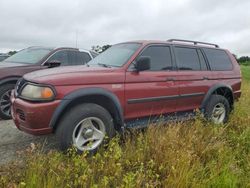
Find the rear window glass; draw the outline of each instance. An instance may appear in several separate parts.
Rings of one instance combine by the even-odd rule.
[[[229,57],[225,51],[216,49],[212,49],[204,48],[204,51],[206,55],[210,65],[211,69],[211,70],[218,71],[228,70],[232,70],[233,66],[232,67],[232,63]]]

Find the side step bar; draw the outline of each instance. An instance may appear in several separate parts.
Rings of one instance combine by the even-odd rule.
[[[193,112],[186,112],[174,114],[170,114],[158,116],[154,116],[146,117],[138,119],[131,120],[126,122],[124,128],[127,129],[125,128],[132,129],[130,128],[137,129],[145,128],[152,124],[162,124],[166,123],[177,122],[186,121],[194,118],[195,116],[195,112],[191,111]]]

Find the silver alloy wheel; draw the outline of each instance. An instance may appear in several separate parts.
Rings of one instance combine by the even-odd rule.
[[[11,90],[7,91],[1,96],[0,101],[0,106],[1,112],[5,114],[5,115],[10,117],[11,115],[11,103],[10,98],[11,94]]]
[[[212,112],[212,118],[211,116],[212,121],[216,124],[220,124],[224,122],[226,115],[226,109],[224,104],[223,103],[219,103],[217,104],[216,104]]]
[[[73,144],[75,147],[81,151],[88,151],[96,149],[102,142],[105,136],[106,130],[105,131],[105,126],[102,120],[96,117],[88,117],[79,122],[75,128],[73,132]]]

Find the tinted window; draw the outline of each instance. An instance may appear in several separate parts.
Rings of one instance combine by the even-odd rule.
[[[70,65],[69,62],[69,60],[68,56],[67,51],[60,51],[56,52],[52,57],[50,57],[48,61],[50,62],[53,61],[59,61],[63,66]]]
[[[200,60],[201,70],[209,70],[207,68],[207,64],[206,63],[203,55],[201,51],[202,50],[198,50],[199,60]]]
[[[70,51],[67,51],[69,63],[69,65],[78,65],[82,63],[80,62],[78,62],[77,56],[78,52],[76,51],[68,50]]]
[[[151,61],[151,65],[150,70],[153,71],[168,70],[172,70],[172,63],[171,56],[170,47],[164,46],[150,46],[143,51],[140,56],[145,56],[150,57]]]
[[[84,52],[79,52],[78,55],[78,62],[81,62],[81,64],[84,64],[90,61],[91,59],[90,55],[88,53]]]
[[[217,71],[226,70],[232,70],[233,67],[231,61],[229,57],[226,53],[226,52],[222,50],[212,49],[204,48],[205,53],[208,59],[210,66],[212,70],[219,70]]]
[[[195,50],[197,49],[187,48],[179,47],[175,47],[176,58],[177,60],[178,69],[181,70],[201,70],[201,68],[197,51]]]
[[[0,62],[7,58],[9,56],[0,56]]]

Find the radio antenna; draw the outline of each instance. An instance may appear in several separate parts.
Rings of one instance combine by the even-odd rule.
[[[78,43],[78,33],[76,29],[76,36],[75,36],[76,38],[75,43],[77,49]]]

